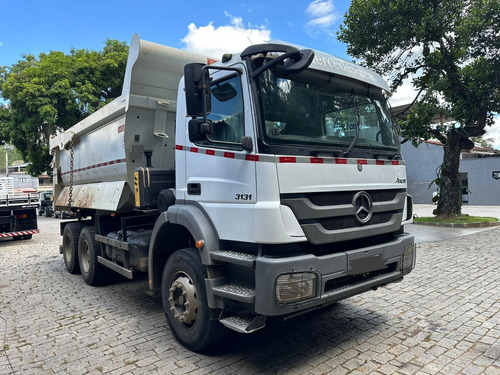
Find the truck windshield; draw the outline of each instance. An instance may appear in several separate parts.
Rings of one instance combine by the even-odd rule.
[[[299,74],[284,76],[282,69],[278,67],[264,72],[259,76],[258,93],[261,100],[264,129],[264,142],[268,145],[296,145],[305,146],[313,151],[315,147],[324,151],[331,147],[346,153],[356,150],[383,150],[383,154],[394,155],[398,153],[398,143],[382,92],[377,88],[326,73],[309,69]]]

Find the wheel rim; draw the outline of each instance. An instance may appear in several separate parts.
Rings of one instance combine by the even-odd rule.
[[[175,319],[180,323],[188,327],[192,326],[196,323],[198,312],[199,303],[196,288],[191,278],[186,273],[177,273],[174,277],[169,290],[169,297],[170,309],[172,312]]]
[[[84,242],[83,240],[79,249],[81,253],[80,260],[80,264],[82,271],[86,273],[89,271],[90,265],[90,250],[88,242],[85,239]]]
[[[66,236],[63,239],[63,252],[64,260],[65,260],[67,264],[71,263],[73,255],[73,254],[70,237]]]

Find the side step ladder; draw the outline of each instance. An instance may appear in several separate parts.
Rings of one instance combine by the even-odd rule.
[[[220,322],[227,327],[237,332],[242,333],[252,333],[265,327],[266,317],[262,315],[253,316],[245,315],[240,315],[238,314],[221,319]]]

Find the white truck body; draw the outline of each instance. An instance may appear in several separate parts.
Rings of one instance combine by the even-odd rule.
[[[322,53],[299,49],[283,43],[248,47],[241,55],[226,55],[217,64],[205,57],[140,40],[135,34],[131,42],[122,95],[102,109],[52,139],[55,209],[72,209],[80,215],[80,221],[62,225],[63,244],[61,248],[68,271],[75,273],[81,270],[86,282],[92,285],[101,281],[100,274],[105,266],[131,278],[136,271],[148,272],[150,289],[162,289],[165,311],[174,336],[191,350],[203,350],[221,339],[221,325],[246,333],[265,327],[266,316],[291,317],[403,278],[414,267],[416,251],[413,236],[404,232],[404,224],[412,221],[411,199],[406,192],[406,171],[383,97],[389,89],[383,78],[366,69]]]

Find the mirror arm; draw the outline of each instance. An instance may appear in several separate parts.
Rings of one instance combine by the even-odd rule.
[[[299,54],[300,56],[300,51],[296,51],[288,52],[276,57],[259,68],[251,73],[250,76],[252,79],[259,75],[263,72],[270,69],[271,68],[280,62],[285,60],[285,59],[293,56]]]
[[[203,107],[203,124],[207,124],[208,122],[207,115],[208,117],[207,109],[208,105],[207,104],[207,99],[209,94],[210,96],[209,84],[210,86],[210,81],[209,74],[204,74],[202,74],[202,80],[200,84],[201,85],[200,90],[202,90],[203,94],[202,109]],[[208,73],[208,66],[204,66],[201,70],[207,70],[207,73]],[[207,78],[209,82],[205,82]]]

